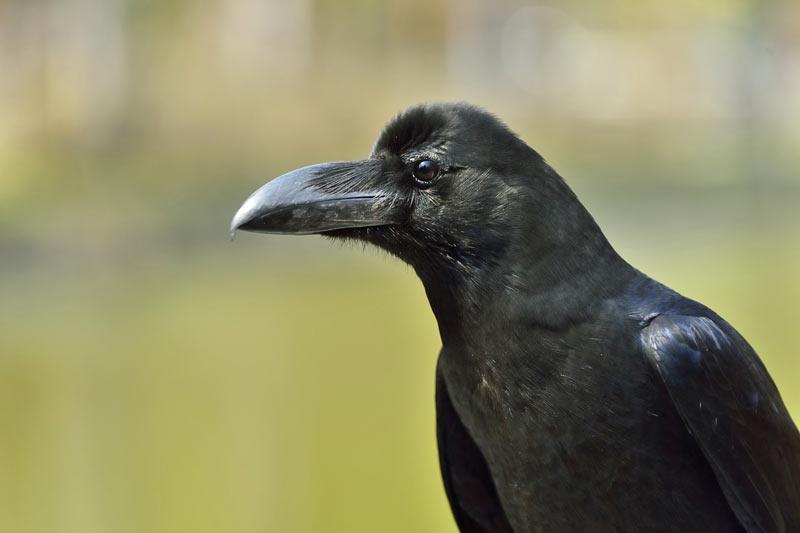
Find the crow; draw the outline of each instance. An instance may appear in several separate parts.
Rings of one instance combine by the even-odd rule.
[[[398,114],[383,129],[368,159],[312,165],[289,172],[267,183],[250,196],[235,215],[231,229],[284,234],[320,234],[374,244],[411,265],[422,282],[439,328],[442,344],[436,371],[437,442],[444,485],[459,530],[466,533],[611,531],[800,532],[800,436],[765,366],[744,338],[715,312],[642,274],[620,257],[563,179],[539,155],[491,113],[465,103],[419,104]]]

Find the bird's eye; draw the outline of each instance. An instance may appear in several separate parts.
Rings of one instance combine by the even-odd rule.
[[[434,161],[427,159],[418,161],[414,164],[412,173],[415,180],[416,180],[421,184],[428,184],[434,180],[439,175],[440,171],[439,164]]]

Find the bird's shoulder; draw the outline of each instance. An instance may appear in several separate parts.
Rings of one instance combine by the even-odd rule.
[[[702,305],[687,299],[678,299],[669,307],[645,317],[640,334],[642,350],[647,360],[664,385],[687,430],[695,440],[712,468],[731,508],[748,531],[788,531],[800,526],[800,436],[771,377],[755,351],[739,333],[723,319]]]

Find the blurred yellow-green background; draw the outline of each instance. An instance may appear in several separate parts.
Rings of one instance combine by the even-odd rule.
[[[468,100],[498,114],[567,178],[621,253],[638,268],[718,311],[740,329],[762,355],[796,418],[800,412],[800,144],[800,4],[792,0],[633,1],[329,0],[0,0],[0,532],[455,532],[440,482],[435,450],[433,376],[439,342],[433,317],[413,271],[382,254],[321,239],[242,235],[230,243],[227,223],[243,199],[263,181],[300,165],[365,156],[385,120],[403,107],[424,100]]]

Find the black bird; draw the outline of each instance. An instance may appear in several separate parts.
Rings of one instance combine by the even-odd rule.
[[[264,185],[245,202],[232,221],[232,229],[269,233],[320,234],[364,241],[381,247],[410,264],[422,280],[444,344],[437,365],[436,396],[439,455],[444,485],[461,532],[694,531],[800,532],[800,436],[767,370],[744,338],[716,313],[647,277],[620,258],[574,193],[546,162],[493,115],[466,103],[421,105],[405,110],[387,124],[368,159],[315,165],[290,172]]]

